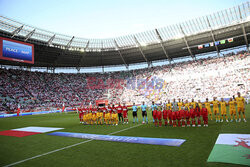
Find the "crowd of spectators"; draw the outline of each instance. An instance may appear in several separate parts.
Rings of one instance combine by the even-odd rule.
[[[116,72],[100,73],[84,73],[77,74],[57,73],[33,72],[21,70],[7,69],[0,69],[0,111],[15,111],[19,103],[22,110],[34,110],[43,108],[61,108],[63,104],[71,107],[83,104],[95,103],[95,100],[103,99],[107,99],[112,103],[124,102],[129,103],[140,103],[144,101],[148,103],[153,100],[156,101],[165,101],[169,99],[178,98],[190,100],[191,98],[203,100],[208,97],[210,100],[213,97],[230,97],[237,92],[241,92],[243,96],[249,94],[250,80],[250,60],[249,53],[243,52],[235,54],[228,54],[221,57],[201,59],[177,63],[172,63],[168,65],[152,67],[143,69]]]

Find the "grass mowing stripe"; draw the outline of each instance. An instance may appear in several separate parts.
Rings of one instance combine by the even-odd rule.
[[[83,144],[94,140],[91,140],[93,139],[89,140],[78,143],[71,145],[58,149],[51,151],[38,155],[32,157],[19,161],[3,166],[4,167],[8,167],[16,165],[30,160],[44,156],[49,154],[63,150],[69,148],[71,148],[78,145]],[[109,135],[116,134],[120,132],[128,130],[142,125],[143,124],[138,124],[140,125],[137,125],[127,128],[114,132],[107,134]]]

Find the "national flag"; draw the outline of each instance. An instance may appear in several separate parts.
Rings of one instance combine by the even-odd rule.
[[[233,38],[228,38],[228,40],[227,38],[228,42],[233,42]]]
[[[221,43],[219,41],[215,41],[215,46],[219,45]]]
[[[214,43],[212,42],[211,41],[210,46],[214,46]]]
[[[226,40],[222,40],[221,39],[220,44],[225,44]]]
[[[198,45],[198,49],[202,49],[203,47],[203,45]]]
[[[212,151],[207,161],[210,162],[218,162],[229,163],[245,165],[250,165],[250,134],[219,134],[219,135]]]
[[[209,43],[203,45],[206,47],[209,47]]]

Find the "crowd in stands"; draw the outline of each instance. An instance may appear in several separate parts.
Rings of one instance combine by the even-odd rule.
[[[190,100],[192,98],[204,101],[207,97],[212,100],[212,97],[230,97],[237,92],[241,92],[243,96],[249,94],[250,80],[250,58],[249,53],[244,52],[240,52],[236,54],[228,54],[221,57],[201,59],[177,63],[172,63],[168,65],[152,67],[143,69],[116,72],[100,73],[89,73],[77,74],[57,73],[33,72],[21,70],[7,69],[0,69],[0,111],[15,111],[20,103],[21,109],[30,111],[36,109],[43,108],[61,108],[63,103],[67,106],[77,106],[81,104],[95,103],[95,100],[102,99],[107,99],[113,103],[124,102],[132,104],[132,102],[139,104],[144,100],[147,104],[151,101],[165,101],[169,99],[178,98]]]

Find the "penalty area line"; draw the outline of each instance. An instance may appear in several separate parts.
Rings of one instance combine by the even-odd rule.
[[[93,141],[93,139],[89,140],[88,140],[81,142],[71,145],[61,148],[51,151],[38,155],[22,160],[16,162],[3,166],[4,167],[8,167],[16,165],[27,161],[41,157],[47,155],[63,150],[77,146],[81,144],[87,143],[91,141]],[[111,135],[116,134],[120,132],[128,130],[142,125],[143,124],[138,124],[140,125],[137,125],[130,127],[117,131],[107,134],[107,135]]]

